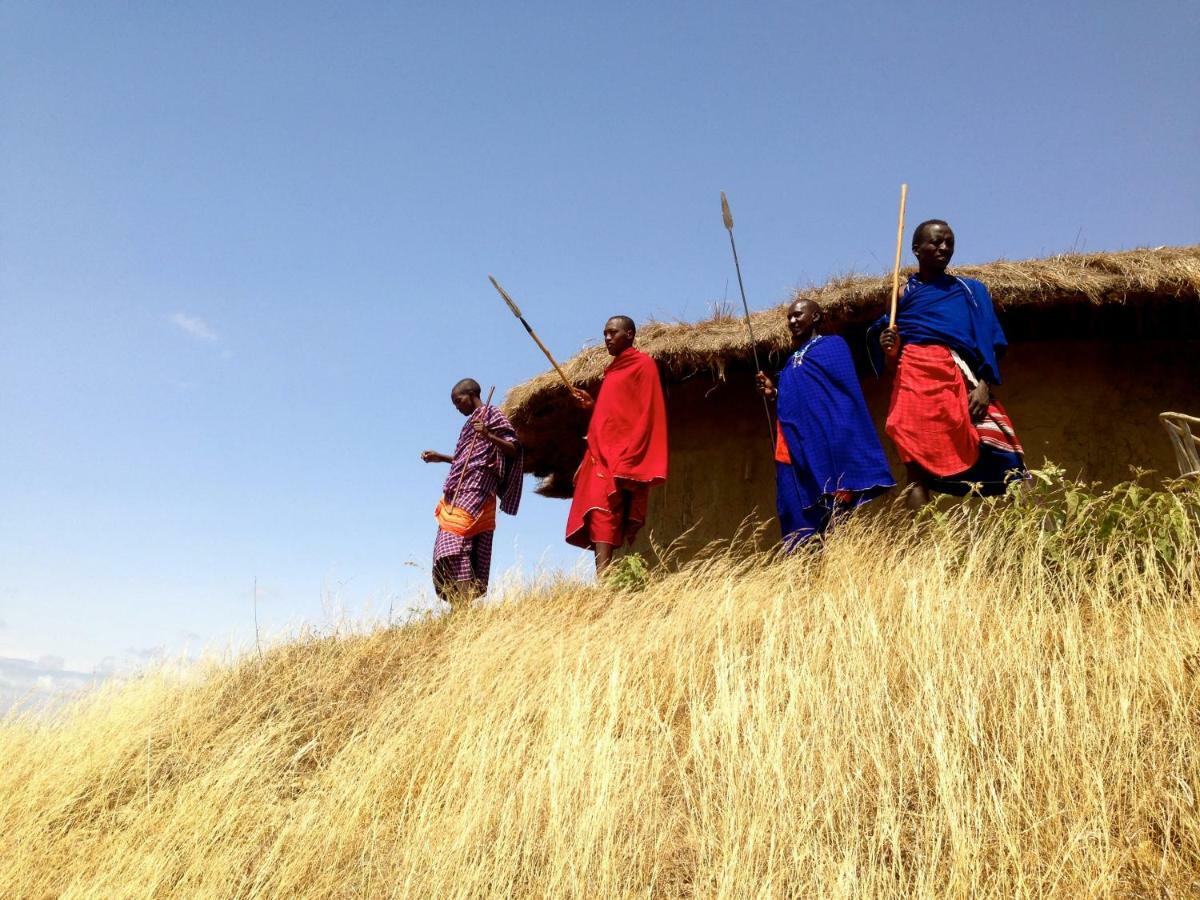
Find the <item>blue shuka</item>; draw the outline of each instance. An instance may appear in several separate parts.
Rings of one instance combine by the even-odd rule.
[[[778,376],[777,408],[781,433],[791,462],[777,461],[777,510],[785,543],[793,546],[827,529],[836,513],[852,509],[895,486],[875,429],[864,400],[848,346],[842,337],[817,335],[792,354]]]
[[[999,360],[1007,350],[1008,343],[986,286],[977,280],[945,274],[932,283],[923,282],[914,275],[910,276],[897,309],[896,324],[902,343],[945,346],[958,353],[979,380],[1000,386]],[[878,338],[889,322],[885,314],[871,325],[867,334],[867,346],[877,375],[884,370],[883,355]]]

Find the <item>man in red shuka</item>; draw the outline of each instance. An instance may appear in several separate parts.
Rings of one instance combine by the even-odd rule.
[[[579,388],[572,391],[573,400],[580,408],[593,410],[587,436],[587,448],[575,477],[573,498],[566,529],[566,541],[572,545],[594,550],[597,574],[603,573],[611,561],[614,547],[632,542],[645,521],[649,488],[667,480],[667,431],[665,402],[655,360],[633,347],[636,331],[635,323],[627,316],[614,316],[607,321],[603,333],[606,348],[613,359],[606,370],[596,400]]]

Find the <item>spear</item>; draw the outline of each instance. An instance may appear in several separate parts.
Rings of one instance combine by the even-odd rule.
[[[492,275],[488,275],[489,279],[513,313],[520,321],[533,340],[542,351],[569,390],[574,393],[574,388],[561,368],[552,355],[523,316],[520,310],[510,296]]]
[[[740,269],[740,265],[733,233],[733,220],[731,212],[725,193],[721,191],[721,201],[724,225],[728,232],[735,264],[750,342],[756,369],[759,372],[763,371],[757,353],[757,345],[753,333],[749,310]],[[774,424],[766,397],[764,395],[763,402],[768,424],[769,436],[772,447],[774,447],[776,437]]]
[[[901,194],[895,260],[895,264],[893,272],[891,300],[890,305],[889,328],[894,328],[897,312],[899,289],[899,277],[903,238],[907,188],[907,183],[902,183],[901,188]]]
[[[469,459],[473,453],[475,444],[478,438],[478,434],[473,434],[470,442],[468,448],[458,483],[452,496],[450,507],[456,507],[457,498],[467,471]],[[481,409],[485,410],[490,406],[494,392],[495,386],[493,385],[490,389],[487,399]]]

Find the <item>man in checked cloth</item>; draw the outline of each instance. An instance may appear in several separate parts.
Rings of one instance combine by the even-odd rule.
[[[962,496],[976,489],[983,495],[1002,495],[1011,481],[1027,477],[1022,448],[1008,416],[993,394],[1001,381],[998,361],[1008,346],[987,288],[979,281],[948,274],[946,270],[954,251],[954,233],[944,220],[929,220],[916,227],[911,245],[920,269],[909,279],[899,303],[894,327],[888,327],[885,315],[868,330],[868,347],[878,373],[887,362],[897,365],[886,428],[908,470],[907,504],[915,511],[929,501],[931,490]]]
[[[427,463],[449,463],[450,467],[435,514],[438,524],[433,557],[433,583],[438,596],[456,608],[466,605],[486,592],[488,585],[498,497],[500,509],[511,516],[517,513],[521,495],[523,468],[523,451],[512,425],[497,407],[483,404],[479,384],[472,379],[462,379],[452,388],[451,401],[457,410],[468,418],[461,431],[453,454],[449,456],[432,450],[423,451],[420,458]]]

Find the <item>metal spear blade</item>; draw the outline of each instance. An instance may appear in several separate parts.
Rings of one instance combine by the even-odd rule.
[[[489,279],[493,285],[505,301],[514,315],[518,318],[522,318],[522,313],[510,296],[501,286],[495,278],[489,274]]]

